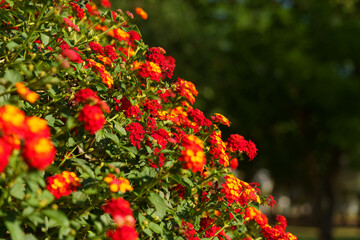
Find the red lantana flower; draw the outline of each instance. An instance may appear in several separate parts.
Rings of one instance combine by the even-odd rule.
[[[29,166],[38,169],[43,170],[53,162],[56,154],[56,151],[52,143],[49,138],[43,137],[36,137],[38,138],[26,139],[25,144],[22,152],[22,156]]]
[[[61,54],[63,57],[67,57],[70,61],[77,63],[81,63],[84,61],[80,58],[82,57],[75,51],[70,49],[64,49],[61,53]]]
[[[60,174],[55,175],[47,178],[47,188],[55,197],[55,198],[59,199],[60,197],[70,195],[72,191],[73,192],[80,186],[79,179],[74,172],[65,171]]]
[[[126,128],[125,127],[126,131],[130,132],[130,141],[133,146],[137,147],[138,150],[140,150],[140,142],[143,140],[145,131],[144,130],[140,123],[135,122],[131,122]]]
[[[93,134],[99,130],[102,129],[106,121],[102,111],[100,107],[95,105],[91,106],[92,105],[85,105],[81,110],[79,114],[78,120],[84,123],[84,129],[90,132],[90,134]]]
[[[141,67],[139,71],[139,75],[144,79],[150,78],[153,81],[160,82],[161,78],[161,69],[156,63],[146,61]]]

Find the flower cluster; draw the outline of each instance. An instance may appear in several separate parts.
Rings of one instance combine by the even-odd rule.
[[[218,123],[220,123],[229,127],[230,127],[230,122],[226,117],[221,114],[217,113],[215,113],[214,116],[211,116],[211,120],[213,120],[213,122]]]
[[[62,173],[52,176],[51,176],[46,179],[47,181],[47,188],[54,196],[54,197],[58,199],[63,196],[67,196],[69,195],[77,189],[80,185],[79,179],[74,172],[64,171]]]
[[[159,47],[152,47],[147,54],[146,59],[149,61],[154,63],[160,67],[161,73],[162,74],[161,78],[163,81],[166,77],[170,79],[172,78],[174,69],[175,67],[175,60],[173,57],[169,56],[165,56],[166,52],[163,48]]]
[[[234,202],[238,203],[243,206],[248,204],[251,201],[258,203],[260,203],[260,199],[256,191],[247,183],[239,179],[232,175],[228,175],[224,177],[226,181],[222,186],[221,192],[225,194],[226,199],[228,200],[229,204],[231,204]]]
[[[185,97],[185,98],[188,102],[192,104],[195,102],[195,98],[198,94],[198,90],[197,92],[195,85],[193,83],[180,78],[178,78],[178,80],[176,84],[176,90],[181,96]]]
[[[205,155],[203,149],[203,141],[194,135],[187,135],[182,139],[181,144],[184,149],[181,152],[181,156],[179,157],[179,161],[184,162],[183,166],[185,169],[189,169],[194,172],[201,171],[203,170],[204,166],[206,163]]]
[[[138,7],[136,9],[135,7],[135,12],[142,18],[145,20],[148,18],[148,15],[142,8]]]
[[[136,122],[132,122],[134,123],[130,123],[126,128],[125,127],[126,131],[130,132],[130,140],[132,145],[136,147],[140,150],[140,144],[144,137],[144,134],[145,132],[141,124]]]
[[[183,236],[184,236],[186,240],[200,240],[200,238],[196,236],[197,234],[193,226],[193,224],[186,222],[183,219],[182,221],[181,229],[183,232]]]
[[[145,79],[149,78],[150,80],[158,82],[161,80],[161,76],[162,72],[160,67],[156,63],[147,61],[141,67],[139,71],[139,75],[144,79]]]
[[[226,151],[226,145],[221,138],[221,132],[219,131],[213,131],[210,135],[209,137],[210,149],[209,153],[211,154],[213,159],[219,159],[219,163],[226,167],[229,165],[229,157]]]
[[[114,230],[109,230],[107,234],[111,239],[116,240],[138,240],[138,234],[135,229],[135,220],[133,216],[133,213],[130,207],[130,203],[122,198],[114,198],[109,200],[103,208],[105,212],[110,214],[116,224],[117,228]]]
[[[283,216],[279,215],[276,217],[277,223],[276,225],[272,227],[268,224],[268,220],[266,216],[259,210],[253,207],[249,207],[245,209],[245,223],[253,220],[254,221],[259,225],[261,229],[261,233],[265,239],[270,240],[276,240],[280,239],[289,240],[295,240],[298,238],[289,232],[285,232],[286,228],[287,225],[286,220]]]
[[[223,239],[230,240],[230,237],[225,234],[223,230],[221,230],[221,227],[217,226],[214,219],[209,217],[204,217],[206,218],[201,218],[200,223],[200,227],[199,231],[205,231],[205,232],[204,236],[208,238],[218,237],[219,239]]]
[[[36,102],[39,97],[39,96],[36,92],[32,91],[25,86],[24,83],[20,83],[20,82],[15,84],[18,94],[24,99],[29,102],[32,103]]]
[[[100,99],[95,92],[88,88],[86,88],[78,91],[75,95],[75,100],[80,103],[84,103],[86,104],[80,111],[78,118],[79,121],[84,123],[84,129],[90,132],[90,134],[94,134],[98,130],[102,129],[106,121],[103,112],[109,113],[110,110],[106,102],[100,100]]]
[[[115,177],[113,174],[109,174],[108,176],[104,178],[104,181],[109,184],[110,191],[115,192],[119,192],[119,191],[123,193],[127,191],[132,191],[133,189],[133,188],[130,184],[129,180],[126,180],[128,179],[122,177],[116,178]]]
[[[21,154],[24,160],[30,167],[43,170],[54,161],[56,151],[50,139],[50,132],[46,120],[36,117],[26,117],[24,112],[11,105],[6,105],[0,108],[0,153],[2,157],[0,169],[2,171],[7,167],[8,161],[13,149],[21,149]]]
[[[110,88],[113,86],[114,82],[111,76],[107,70],[106,70],[105,66],[91,59],[87,59],[85,60],[89,63],[83,68],[88,69],[86,68],[91,68],[95,71],[96,70],[99,74],[100,72],[100,78],[101,78],[103,83],[105,84]]]
[[[250,161],[254,159],[254,158],[257,154],[257,149],[254,143],[250,140],[248,141],[244,139],[244,137],[238,134],[231,134],[229,138],[227,139],[226,143],[228,148],[230,152],[240,153],[245,152],[249,158]]]

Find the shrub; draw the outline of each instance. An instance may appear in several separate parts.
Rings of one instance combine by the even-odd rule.
[[[276,225],[271,228],[266,217],[259,209],[260,205],[273,205],[272,196],[261,196],[257,185],[240,180],[232,174],[229,167],[236,168],[239,160],[247,159],[252,160],[257,154],[255,143],[236,133],[223,142],[219,124],[230,126],[230,121],[219,113],[206,119],[202,111],[193,107],[197,91],[193,83],[173,76],[175,60],[159,47],[150,47],[145,44],[137,27],[132,23],[134,16],[131,12],[111,11],[109,1],[103,0],[97,5],[91,1],[73,0],[18,1],[2,0],[0,4],[1,39],[0,44],[0,153],[0,213],[2,220],[0,224],[0,236],[7,239],[174,239],[295,239],[293,235],[285,231],[286,219],[279,215]],[[147,19],[146,12],[139,8],[135,10],[141,18]]]

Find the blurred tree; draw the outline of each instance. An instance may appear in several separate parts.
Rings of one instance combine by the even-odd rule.
[[[197,101],[201,109],[208,113],[219,112],[230,118],[233,124],[231,132],[235,131],[255,141],[260,151],[255,167],[263,166],[270,169],[278,185],[290,191],[292,187],[299,185],[313,207],[313,216],[321,230],[321,239],[332,239],[331,233],[335,196],[334,184],[340,169],[346,167],[359,167],[357,159],[360,145],[360,103],[359,99],[360,86],[360,2],[356,0],[343,1],[339,0],[190,0],[158,0],[113,2],[116,8],[132,9],[141,5],[149,14],[148,21],[139,20],[144,37],[150,45],[163,47],[177,60],[176,75],[194,82],[200,90],[200,95]],[[229,134],[224,128],[223,135]]]

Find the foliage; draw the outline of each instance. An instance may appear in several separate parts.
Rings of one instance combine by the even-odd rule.
[[[222,140],[219,125],[231,125],[225,116],[216,113],[208,119],[201,111],[193,106],[197,92],[193,83],[179,78],[172,77],[176,61],[161,48],[151,48],[143,42],[137,26],[133,24],[134,15],[130,12],[109,11],[110,3],[105,0],[100,1],[99,9],[92,1],[19,1],[1,0],[0,5],[0,77],[0,169],[1,173],[0,186],[0,236],[4,239],[130,239],[259,239],[297,239],[292,234],[285,231],[286,219],[281,216],[277,217],[275,226],[271,227],[266,217],[259,209],[260,205],[273,205],[272,196],[260,196],[257,184],[244,182],[229,172],[229,167],[237,167],[237,159],[253,159],[258,152],[254,143],[237,134],[232,134],[226,141]],[[135,12],[144,19],[148,18],[146,12],[139,8]]]

